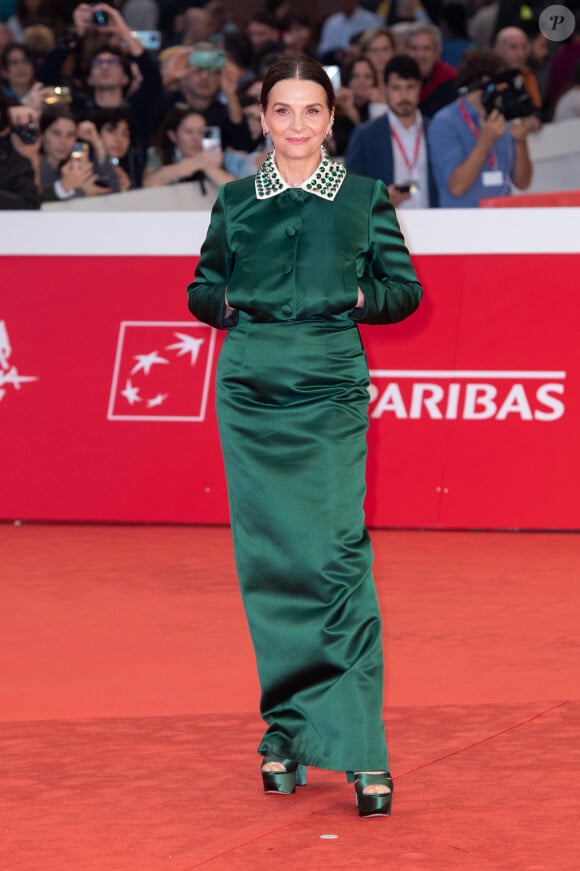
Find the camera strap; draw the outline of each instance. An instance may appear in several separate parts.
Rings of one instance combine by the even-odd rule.
[[[460,97],[458,101],[459,109],[465,123],[477,140],[481,136],[480,131],[469,114],[464,102],[463,98]],[[495,170],[497,163],[495,152],[492,146],[487,158],[490,169]]]

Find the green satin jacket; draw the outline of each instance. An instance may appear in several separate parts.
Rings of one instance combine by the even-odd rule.
[[[415,311],[423,294],[383,182],[348,173],[333,202],[299,188],[288,189],[268,199],[257,200],[253,177],[227,184],[220,189],[193,282],[188,286],[189,308],[198,320],[219,328],[235,326],[237,314],[226,320],[224,303],[226,292],[229,305],[256,321],[283,321],[350,317],[363,323],[382,324],[400,321]],[[366,305],[361,310],[356,307],[359,286],[365,295]]]

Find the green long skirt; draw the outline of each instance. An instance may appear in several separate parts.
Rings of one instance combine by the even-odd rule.
[[[261,713],[268,726],[257,752],[272,753],[309,765],[334,770],[388,770],[388,762],[382,714],[383,666],[380,617],[372,573],[372,552],[363,514],[368,416],[368,369],[357,326],[351,319],[268,322],[253,322],[241,312],[239,324],[229,331],[219,358],[217,381],[217,412],[226,472],[237,571],[255,653],[261,688]]]

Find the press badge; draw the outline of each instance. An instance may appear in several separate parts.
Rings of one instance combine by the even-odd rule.
[[[487,187],[494,186],[500,186],[504,184],[504,175],[502,171],[498,170],[489,170],[482,173],[482,184]]]

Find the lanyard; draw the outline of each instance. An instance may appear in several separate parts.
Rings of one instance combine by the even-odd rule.
[[[466,125],[476,138],[480,138],[480,132],[479,130],[468,113],[462,98],[460,98],[458,102],[460,112]],[[492,145],[492,148],[487,158],[490,169],[495,169],[497,162],[495,154]]]
[[[391,132],[392,138],[397,146],[403,159],[408,171],[412,176],[418,160],[423,134],[423,130],[422,125],[417,128],[412,162],[410,161],[406,151],[400,138],[395,129],[391,125]]]

